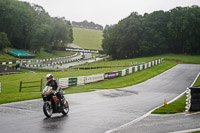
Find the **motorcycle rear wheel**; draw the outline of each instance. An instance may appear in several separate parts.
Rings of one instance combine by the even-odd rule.
[[[69,106],[68,102],[64,99],[64,105],[62,113],[63,115],[67,115],[69,111]]]
[[[46,117],[48,117],[48,118],[52,116],[53,110],[52,105],[51,107],[51,103],[50,105],[47,101],[46,103],[44,103],[43,107],[43,111]]]

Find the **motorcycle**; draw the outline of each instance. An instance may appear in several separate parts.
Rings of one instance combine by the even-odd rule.
[[[59,93],[62,93],[61,102],[59,99],[55,94],[55,91],[52,90],[52,87],[48,86],[46,86],[43,91],[42,93],[42,97],[44,102],[43,107],[43,111],[47,118],[51,117],[53,113],[62,113],[63,115],[67,115],[69,111],[69,105],[64,96],[63,97],[63,93],[62,91]]]

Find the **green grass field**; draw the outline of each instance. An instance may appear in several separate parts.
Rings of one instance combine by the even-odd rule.
[[[158,56],[143,58],[134,59],[136,62],[133,61],[132,63],[145,62],[151,61],[153,59],[157,59],[165,56],[165,59],[162,64],[153,67],[124,77],[120,77],[115,79],[103,81],[101,82],[90,84],[83,86],[71,87],[65,90],[65,93],[69,94],[72,93],[78,93],[83,92],[92,91],[92,89],[105,89],[118,88],[133,85],[142,82],[163,72],[169,69],[177,64],[176,60],[182,60],[182,62],[186,62],[188,57],[189,58],[191,57],[189,56],[184,56],[170,55],[170,56],[170,60],[168,60],[167,56],[169,56],[169,55],[161,55],[163,56]],[[22,93],[19,93],[19,89],[20,81],[26,82],[33,81],[37,81],[44,77],[47,73],[45,72],[38,72],[34,73],[25,73],[9,75],[0,76],[0,81],[2,84],[2,91],[0,94],[0,103],[6,103],[16,101],[20,101],[24,100],[37,98],[41,98],[41,97],[40,93],[31,93],[33,92],[37,92],[41,89],[38,87],[39,88],[22,89]],[[89,70],[77,70],[69,69],[68,71],[60,72],[56,72],[52,73],[56,78],[73,77],[84,76],[89,75],[109,72],[117,70],[121,70],[124,68],[115,67],[110,68],[95,69]],[[127,59],[129,60],[111,61],[107,61],[106,63],[110,64],[115,65],[121,62],[125,62],[125,64],[131,60],[131,59]],[[191,60],[192,63],[200,63],[199,58],[199,56],[193,56],[194,61]],[[105,63],[106,62],[98,62],[97,65],[101,65]]]
[[[93,49],[102,50],[102,46],[101,48],[102,43],[102,39],[103,39],[102,35],[103,35],[102,31],[98,30],[89,29],[79,28],[73,27],[73,33],[74,39],[73,43],[83,48],[88,49]]]

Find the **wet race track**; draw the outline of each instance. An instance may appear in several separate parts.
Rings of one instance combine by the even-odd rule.
[[[63,116],[60,114],[53,114],[52,118],[47,119],[44,115],[42,111],[42,99],[33,100],[0,105],[0,133],[43,133],[47,132],[52,133],[102,133],[116,128],[120,126],[130,122],[142,116],[150,111],[155,108],[163,104],[165,97],[168,102],[186,90],[186,88],[190,86],[200,71],[200,65],[186,65],[178,65],[171,69],[155,77],[140,84],[124,88],[120,88],[111,90],[100,90],[92,92],[79,94],[73,94],[65,95],[65,97],[68,101],[70,106],[70,110],[68,116]]]

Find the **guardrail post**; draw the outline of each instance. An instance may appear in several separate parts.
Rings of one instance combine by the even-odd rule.
[[[21,92],[22,82],[21,80],[20,82],[20,87],[19,92]]]
[[[42,91],[42,86],[43,82],[42,81],[44,80],[41,79],[40,91]]]

